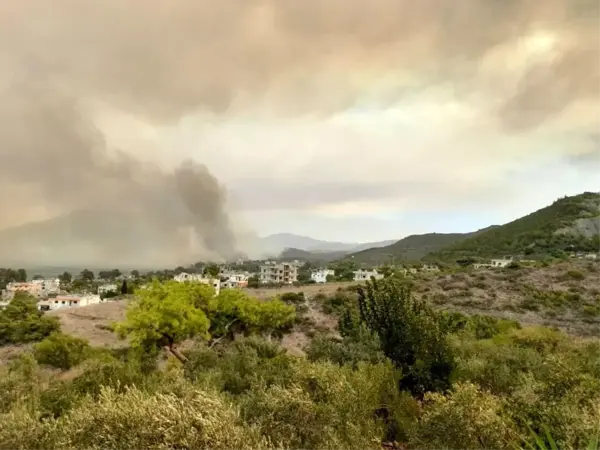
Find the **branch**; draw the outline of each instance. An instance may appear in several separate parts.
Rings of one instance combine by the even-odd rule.
[[[237,321],[239,320],[236,318],[230,322],[225,326],[223,334],[220,338],[213,340],[213,342],[209,345],[208,349],[212,348],[225,337],[230,326]]]

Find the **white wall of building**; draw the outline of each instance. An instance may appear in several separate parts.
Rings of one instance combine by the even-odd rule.
[[[361,281],[370,280],[372,276],[373,277],[377,280],[382,279],[384,278],[383,274],[380,274],[376,271],[360,270],[356,270],[358,271],[354,271],[354,281]]]
[[[320,270],[313,271],[311,274],[311,280],[312,280],[316,283],[326,283],[327,281],[327,276],[331,275],[331,276],[335,275],[335,271],[330,269],[318,269]]]

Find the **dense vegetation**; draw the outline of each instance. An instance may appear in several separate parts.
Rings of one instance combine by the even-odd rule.
[[[318,334],[308,346],[306,359],[287,355],[275,338],[294,320],[294,305],[303,305],[304,295],[292,294],[271,302],[261,302],[232,291],[215,296],[207,286],[185,283],[157,283],[137,293],[137,300],[131,303],[126,320],[116,328],[131,338],[131,349],[113,351],[91,347],[84,341],[54,332],[34,346],[33,353],[25,353],[0,368],[0,449],[151,448],[171,449],[188,448],[381,448],[382,442],[397,441],[407,448],[483,448],[516,449],[535,443],[536,435],[548,445],[551,438],[562,449],[583,448],[594,438],[600,418],[600,346],[598,340],[583,340],[546,328],[521,328],[518,323],[485,317],[437,312],[411,294],[404,284],[390,278],[343,295],[318,299],[339,316],[340,337]],[[158,349],[163,346],[177,348],[165,362]],[[187,337],[195,337],[187,346],[180,345]]]
[[[600,214],[599,206],[600,194],[588,192],[580,195],[558,199],[551,205],[505,225],[491,228],[470,238],[428,255],[428,259],[456,260],[461,258],[470,256],[487,257],[499,257],[506,254],[521,254],[535,256],[557,256],[565,252],[582,251],[598,251],[600,244],[597,232],[591,237],[577,231],[567,232],[559,232],[559,230],[567,229],[573,226],[576,220],[598,218]]]
[[[38,341],[48,336],[59,329],[59,323],[56,318],[45,316],[43,312],[39,311],[37,307],[37,300],[26,294],[17,293],[14,298],[4,309],[0,310],[0,345],[23,343]]]
[[[367,249],[347,256],[346,258],[360,264],[367,264],[371,265],[386,264],[403,261],[414,261],[419,260],[428,254],[462,241],[470,237],[474,233],[429,233],[421,235],[412,235],[402,239],[395,243],[384,247]]]

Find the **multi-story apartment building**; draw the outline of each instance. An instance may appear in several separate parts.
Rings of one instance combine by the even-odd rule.
[[[260,282],[264,284],[291,284],[297,281],[298,271],[298,267],[296,263],[289,263],[285,262],[283,263],[269,263],[260,267]]]

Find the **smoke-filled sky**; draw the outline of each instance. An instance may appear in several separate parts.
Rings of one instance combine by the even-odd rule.
[[[597,0],[263,0],[25,0],[0,3],[0,194],[3,200],[0,229],[80,211],[95,211],[102,216],[83,231],[73,225],[61,258],[105,261],[187,261],[209,256],[229,257],[252,248],[252,233],[293,232],[336,241],[362,241],[400,238],[410,233],[464,231],[507,221],[538,208],[563,195],[600,189],[600,164],[600,10]],[[105,223],[112,216],[125,218],[116,226]]]

